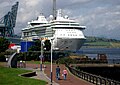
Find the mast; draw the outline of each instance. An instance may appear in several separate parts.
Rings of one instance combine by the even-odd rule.
[[[56,0],[53,0],[53,17],[55,21],[56,18]]]

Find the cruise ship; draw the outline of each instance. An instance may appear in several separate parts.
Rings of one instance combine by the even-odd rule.
[[[58,10],[56,15],[56,19],[54,19],[53,15],[50,15],[49,18],[45,19],[47,18],[42,14],[39,15],[41,16],[38,16],[36,20],[32,20],[31,22],[28,22],[28,26],[27,27],[22,29],[22,38],[23,40],[32,41],[35,39],[45,40],[46,39],[52,40],[53,50],[64,50],[75,51],[79,50],[85,41],[86,39],[83,33],[83,31],[86,27],[87,26],[82,26],[77,22],[75,20],[69,19],[70,18],[66,15],[64,16],[61,9],[59,10]]]

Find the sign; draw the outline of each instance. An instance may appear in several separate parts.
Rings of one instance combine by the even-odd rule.
[[[40,55],[39,58],[43,58],[43,55]]]

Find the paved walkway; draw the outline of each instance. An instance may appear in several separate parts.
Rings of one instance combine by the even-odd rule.
[[[64,81],[63,76],[61,76],[60,75],[60,80],[56,80],[56,75],[55,70],[57,66],[58,65],[53,65],[53,81],[54,81],[60,84],[61,85],[94,85],[92,84],[77,77],[73,75],[68,71],[67,79],[65,80]],[[45,68],[45,72],[50,79],[50,65],[47,65],[46,70]],[[62,75],[62,73],[62,72],[65,67],[64,65],[59,65],[61,70],[61,75]]]
[[[43,71],[40,71],[39,65],[33,64],[27,64],[25,69],[24,67],[23,69],[31,70],[35,71],[37,75],[30,78],[33,78],[43,80],[47,82],[49,83],[46,85],[51,85],[51,82],[49,77],[47,77],[47,76],[44,72],[45,69],[43,67]],[[53,81],[52,84],[53,85],[59,85],[59,84]]]
[[[43,80],[47,82],[49,83],[46,85],[50,85],[51,83],[50,79],[48,78],[44,72],[45,71],[40,71],[40,69],[34,69],[34,71],[36,71],[37,76],[31,77],[33,78]],[[53,82],[52,85],[60,85],[55,82]]]
[[[57,66],[58,65],[53,65],[53,84],[51,85],[94,85],[90,83],[79,78],[78,78],[70,73],[69,71],[68,73],[67,78],[65,81],[62,76],[60,76],[60,80],[56,80],[56,75],[55,70]],[[44,80],[48,82],[48,85],[50,85],[51,84],[50,79],[50,65],[46,65],[46,66],[45,70],[41,72],[40,69],[35,69],[40,67],[38,66],[40,65],[32,64],[27,64],[27,68],[34,68],[34,72],[35,70],[37,72],[37,76],[36,76],[33,78]],[[59,65],[61,70],[61,74],[62,74],[62,70],[66,67],[63,65]]]

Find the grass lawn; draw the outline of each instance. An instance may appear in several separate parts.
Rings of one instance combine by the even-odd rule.
[[[120,42],[107,42],[102,41],[98,42],[92,42],[86,43],[88,42],[84,43],[89,45],[86,47],[94,47],[92,46],[97,47],[101,47],[106,48],[104,47],[109,48],[107,47],[112,48],[120,48]]]
[[[120,42],[112,42],[111,45],[116,48],[120,48]]]
[[[106,46],[110,46],[110,42],[104,42],[100,41],[102,42],[92,42],[88,44],[93,45]]]
[[[18,75],[26,72],[30,72],[31,71],[16,68],[12,68],[0,67],[0,85],[46,85],[46,82],[44,81],[35,79],[23,77],[22,76],[18,76]]]
[[[92,42],[86,43],[84,43],[89,45],[87,46],[86,47],[90,48],[88,47],[92,48],[90,47],[97,48],[105,48],[112,47],[111,43],[109,42],[105,42],[99,41],[101,42]]]
[[[5,62],[0,62],[0,67],[2,67],[8,64]]]

